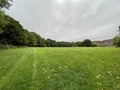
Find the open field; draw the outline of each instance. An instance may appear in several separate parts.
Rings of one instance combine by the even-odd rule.
[[[120,90],[120,49],[118,48],[19,48],[21,49],[16,49],[0,50],[0,90]]]

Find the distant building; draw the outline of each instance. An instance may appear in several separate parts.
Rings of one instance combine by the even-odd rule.
[[[98,41],[94,41],[98,46],[105,47],[109,47],[113,46],[113,40],[111,39],[107,39],[109,40]]]

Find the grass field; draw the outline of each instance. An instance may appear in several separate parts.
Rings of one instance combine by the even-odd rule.
[[[17,49],[0,50],[0,90],[120,90],[120,49],[118,48],[21,48]]]

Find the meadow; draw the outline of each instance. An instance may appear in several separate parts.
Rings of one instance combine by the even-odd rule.
[[[0,52],[0,90],[120,90],[120,48],[101,48],[97,47],[99,48],[28,48],[8,49],[1,49]]]

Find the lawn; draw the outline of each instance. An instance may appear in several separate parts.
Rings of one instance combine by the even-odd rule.
[[[12,49],[0,50],[0,90],[120,90],[120,48],[21,48],[17,49]]]

